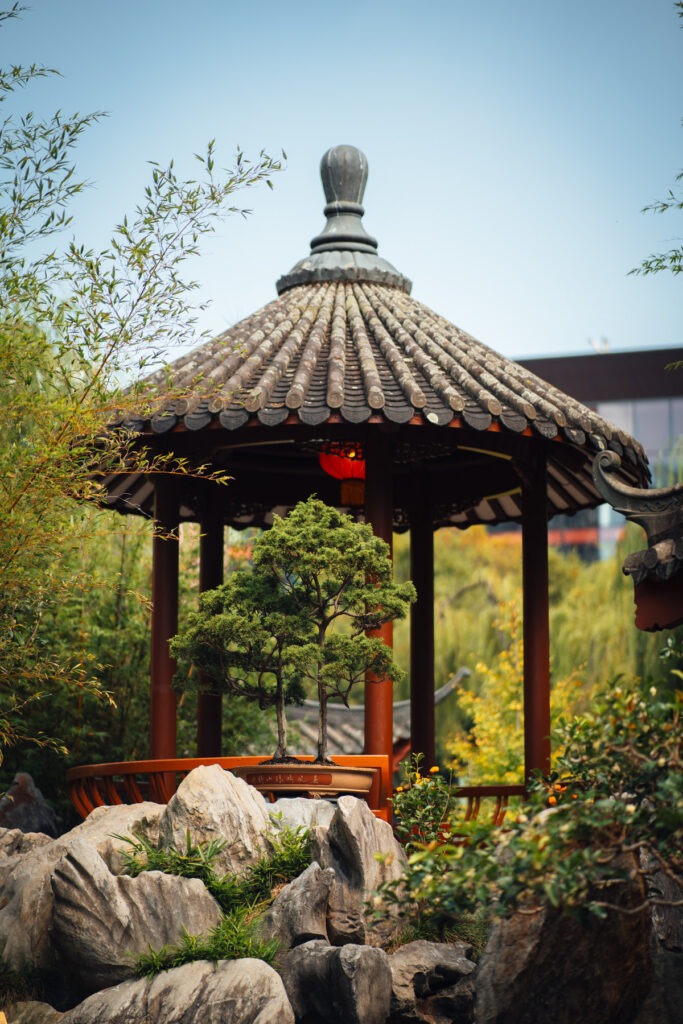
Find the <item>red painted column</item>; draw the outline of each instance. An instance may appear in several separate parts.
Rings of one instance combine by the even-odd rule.
[[[415,483],[416,495],[411,511],[410,551],[411,577],[417,591],[417,601],[412,605],[410,615],[410,684],[412,752],[424,754],[423,765],[428,768],[435,763],[435,717],[434,694],[435,673],[434,622],[434,545],[432,512],[428,475],[424,472],[416,475]]]
[[[151,684],[150,729],[150,751],[152,759],[176,757],[176,696],[172,686],[176,665],[169,652],[168,641],[178,632],[178,528],[179,518],[177,497],[174,491],[172,478],[158,477],[155,482],[154,515],[157,532],[153,539]]]
[[[220,586],[223,581],[224,550],[223,545],[223,524],[219,513],[214,509],[207,509],[202,516],[200,527],[200,543],[199,588],[202,593]],[[221,693],[202,692],[198,694],[197,719],[197,755],[201,757],[221,756],[222,698]],[[201,677],[203,681],[209,682],[202,672]]]
[[[368,438],[365,446],[366,468],[365,501],[365,517],[376,535],[386,541],[391,551],[393,528],[393,489],[391,443],[388,437],[375,430]],[[365,752],[369,754],[387,754],[391,761],[393,750],[393,684],[391,680],[378,678],[370,673],[366,676],[365,699]],[[379,636],[388,646],[393,647],[393,623],[388,623],[368,635]]]
[[[523,631],[524,653],[524,726],[525,778],[534,770],[548,771],[550,762],[550,667],[547,508],[547,486],[545,457],[524,468],[529,474],[522,487],[523,505],[522,533],[523,551]]]

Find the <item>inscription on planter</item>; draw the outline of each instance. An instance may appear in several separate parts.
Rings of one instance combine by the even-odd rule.
[[[251,772],[246,775],[246,781],[251,785],[264,787],[284,785],[291,786],[299,786],[307,788],[320,785],[325,786],[330,785],[332,781],[332,773],[308,773],[284,770],[280,772],[271,772],[265,773]]]

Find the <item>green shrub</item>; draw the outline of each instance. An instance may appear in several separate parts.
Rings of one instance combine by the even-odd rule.
[[[411,852],[403,880],[383,886],[379,894],[385,905],[394,903],[407,920],[440,935],[454,927],[462,914],[506,914],[519,909],[531,913],[548,904],[562,911],[603,916],[610,910],[629,910],[660,902],[653,880],[659,871],[683,886],[683,776],[681,760],[681,691],[668,698],[654,687],[613,685],[593,713],[561,723],[563,752],[551,777],[536,780],[524,809],[498,829],[477,820],[462,827],[467,839],[456,844],[433,841]]]
[[[188,829],[185,849],[158,848],[144,838],[116,837],[125,841],[130,848],[124,855],[124,872],[134,877],[145,871],[155,870],[184,877],[200,879],[220,906],[224,916],[218,926],[204,936],[192,935],[185,932],[179,944],[156,950],[152,948],[136,961],[136,974],[150,976],[164,970],[197,960],[212,960],[254,957],[273,964],[278,951],[278,942],[260,940],[253,932],[254,920],[272,900],[276,889],[297,877],[310,864],[309,831],[299,827],[295,829],[283,828],[275,835],[268,837],[269,852],[254,863],[242,877],[216,873],[215,863],[226,842],[222,840],[211,840],[204,843],[194,843]]]

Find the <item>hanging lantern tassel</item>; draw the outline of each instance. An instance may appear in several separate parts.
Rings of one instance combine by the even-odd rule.
[[[363,506],[365,499],[365,474],[366,466],[361,446],[350,444],[345,445],[339,444],[327,451],[320,451],[319,456],[319,463],[324,472],[341,482],[340,497],[341,506]]]

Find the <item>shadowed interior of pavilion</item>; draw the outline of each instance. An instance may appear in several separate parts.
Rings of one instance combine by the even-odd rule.
[[[148,380],[150,390],[171,386],[174,397],[123,423],[144,446],[228,473],[233,481],[226,487],[183,476],[117,475],[106,480],[109,507],[122,513],[153,516],[161,529],[154,538],[150,762],[71,769],[69,781],[75,804],[83,814],[97,804],[141,799],[146,794],[163,801],[191,763],[176,758],[176,700],[168,641],[178,630],[178,524],[186,520],[200,523],[200,590],[212,589],[223,581],[223,527],[265,527],[311,493],[362,518],[391,546],[392,532],[410,531],[411,575],[419,597],[411,612],[410,704],[411,746],[431,764],[434,754],[434,643],[433,532],[438,528],[520,522],[522,530],[524,655],[524,774],[549,767],[550,736],[547,522],[552,515],[593,507],[602,502],[590,470],[595,453],[608,450],[619,456],[618,478],[625,486],[648,487],[649,473],[643,449],[635,440],[553,386],[501,356],[411,297],[411,282],[383,258],[362,223],[367,161],[354,146],[338,146],[325,153],[321,165],[327,223],[311,244],[311,252],[277,282],[278,299]],[[364,751],[382,771],[372,798],[376,810],[386,813],[393,735],[391,682],[375,679],[365,690]],[[222,706],[219,695],[199,694],[197,756],[204,764],[219,760]],[[328,455],[342,456],[340,475],[358,478],[351,487],[322,468]],[[505,797],[524,787],[485,787]],[[391,623],[381,629],[384,642],[392,643]]]

